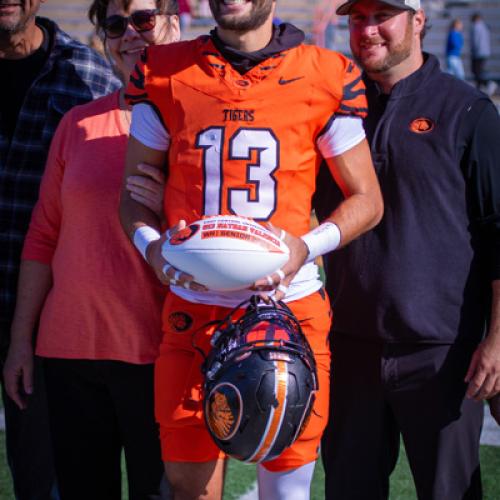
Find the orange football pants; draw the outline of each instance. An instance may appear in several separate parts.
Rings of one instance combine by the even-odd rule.
[[[170,462],[206,462],[223,458],[224,454],[213,441],[205,425],[203,414],[202,394],[203,376],[201,372],[203,357],[197,348],[208,354],[210,347],[210,340],[214,327],[204,327],[208,322],[222,319],[232,310],[227,308],[190,303],[169,292],[163,308],[163,338],[155,368],[155,414],[159,425],[163,460]],[[317,460],[320,439],[328,421],[330,356],[328,336],[331,318],[329,301],[324,291],[320,290],[306,297],[287,304],[299,320],[314,353],[317,365],[319,388],[307,426],[296,442],[278,457],[263,464],[269,471],[286,471]],[[242,314],[242,309],[234,318]]]

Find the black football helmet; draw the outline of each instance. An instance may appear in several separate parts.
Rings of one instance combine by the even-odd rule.
[[[294,442],[300,434],[311,411],[318,386],[316,368],[313,353],[297,319],[283,302],[264,303],[258,296],[253,296],[244,314],[234,322],[231,315],[217,326],[212,338],[212,349],[204,363],[204,410],[206,425],[215,442],[227,454],[244,462],[258,463],[275,458]]]

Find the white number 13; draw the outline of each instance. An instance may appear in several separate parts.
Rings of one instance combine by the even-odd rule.
[[[273,174],[279,166],[279,142],[270,129],[239,128],[229,140],[228,160],[251,160],[252,151],[257,151],[256,163],[248,163],[246,167],[246,182],[255,185],[255,195],[252,200],[250,189],[229,188],[227,198],[228,210],[232,213],[260,220],[268,220],[276,209],[276,181]],[[221,191],[223,183],[223,157],[225,128],[221,127],[211,127],[199,133],[197,137],[196,147],[203,149],[203,174],[204,178],[203,201],[204,215],[216,215],[222,213],[222,195]]]

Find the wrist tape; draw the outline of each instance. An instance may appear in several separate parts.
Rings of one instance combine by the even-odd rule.
[[[134,245],[139,251],[145,260],[147,261],[146,255],[146,251],[148,246],[152,241],[157,241],[160,237],[160,233],[155,229],[149,226],[141,226],[134,232],[133,241]]]
[[[341,235],[340,230],[336,224],[332,222],[325,222],[301,237],[301,238],[309,249],[309,255],[306,262],[308,263],[313,261],[317,257],[325,254],[336,249],[340,245]]]

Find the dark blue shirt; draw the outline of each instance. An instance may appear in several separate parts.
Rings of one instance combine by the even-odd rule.
[[[483,337],[491,306],[491,281],[500,279],[500,171],[498,167],[500,119],[492,101],[471,86],[441,71],[436,57],[428,55],[421,68],[396,84],[389,95],[382,94],[375,82],[365,78],[369,111],[364,124],[385,203],[384,217],[378,226],[341,249],[327,256],[327,286],[334,308],[334,331],[348,335],[376,341],[450,344],[460,340],[476,343]],[[318,180],[315,206],[320,219],[328,215],[343,197],[323,169],[323,177]]]

